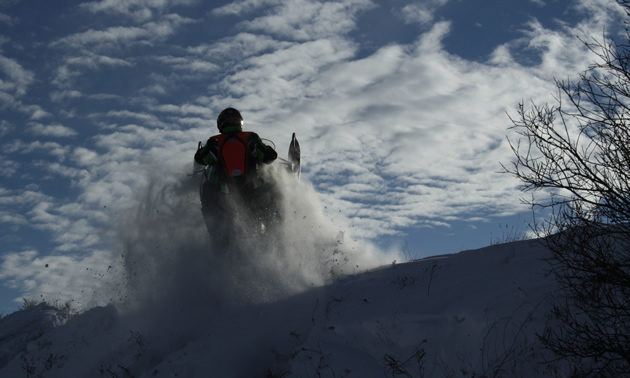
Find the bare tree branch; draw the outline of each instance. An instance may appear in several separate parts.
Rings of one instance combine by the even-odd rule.
[[[503,169],[522,181],[522,190],[534,193],[528,203],[535,209],[543,208],[552,211],[548,220],[536,226],[535,232],[546,242],[552,252],[549,262],[550,271],[562,287],[554,311],[554,321],[541,336],[541,340],[561,359],[576,359],[581,362],[576,376],[630,376],[630,34],[626,34],[626,40],[620,43],[607,39],[582,41],[594,55],[596,61],[575,81],[555,81],[558,91],[555,105],[531,105],[528,110],[522,102],[515,117],[510,117],[512,128],[521,138],[517,141],[508,141],[515,157],[511,165]],[[630,1],[618,0],[621,5],[630,19]],[[543,192],[550,194],[541,200],[537,194]]]

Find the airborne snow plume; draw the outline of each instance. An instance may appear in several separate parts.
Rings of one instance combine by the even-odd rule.
[[[279,207],[282,225],[270,241],[262,242],[253,238],[246,238],[238,243],[240,256],[231,256],[234,250],[222,250],[213,244],[212,239],[208,234],[200,210],[197,183],[187,177],[179,177],[174,173],[151,178],[137,200],[137,205],[118,215],[114,251],[121,256],[120,276],[115,279],[119,284],[112,288],[120,308],[130,310],[152,308],[158,312],[168,309],[180,311],[198,310],[205,305],[213,308],[274,301],[310,288],[320,286],[338,276],[361,272],[396,259],[372,247],[351,242],[341,229],[326,218],[312,185],[285,174],[283,170],[270,167],[283,194]]]

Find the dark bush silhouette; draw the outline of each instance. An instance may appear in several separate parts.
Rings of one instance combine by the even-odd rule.
[[[622,41],[610,39],[582,41],[594,55],[595,63],[575,81],[555,81],[559,92],[554,105],[532,105],[528,110],[521,102],[517,117],[512,117],[513,129],[524,138],[510,144],[516,157],[511,166],[503,168],[523,182],[523,189],[534,193],[529,201],[537,214],[545,213],[545,220],[533,227],[551,249],[550,271],[561,285],[554,308],[554,319],[540,338],[561,360],[575,362],[575,374],[581,376],[630,376],[630,32]],[[630,20],[630,1],[616,1],[623,7]],[[540,188],[551,194],[542,201],[535,197]]]

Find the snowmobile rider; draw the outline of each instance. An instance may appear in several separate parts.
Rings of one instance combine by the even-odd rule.
[[[210,166],[201,191],[202,212],[208,222],[208,216],[219,210],[229,210],[228,200],[237,200],[251,208],[253,206],[263,209],[273,205],[270,201],[270,188],[265,188],[264,182],[258,173],[258,165],[262,163],[271,164],[277,157],[277,152],[270,146],[265,145],[261,139],[255,132],[243,132],[243,118],[238,110],[231,108],[226,108],[219,115],[217,119],[217,127],[220,134],[210,137],[203,148],[200,143],[194,158],[198,164]]]
[[[232,162],[225,161],[222,168],[216,165],[221,160],[227,160],[231,158],[239,159],[242,158],[231,153],[229,157],[219,151],[229,136],[236,137],[246,143],[250,156],[246,156],[251,161],[239,162],[233,162],[236,166],[244,164],[250,170],[247,172],[241,172],[239,176],[248,176],[245,181],[256,181],[261,179],[257,175],[257,164],[262,163],[269,164],[273,162],[278,156],[276,152],[272,147],[265,145],[257,134],[252,132],[243,132],[243,118],[238,110],[231,108],[226,108],[219,115],[217,119],[217,127],[220,133],[208,139],[206,145],[198,149],[194,157],[195,161],[201,165],[210,165],[214,167],[213,174],[217,180],[209,180],[220,183],[226,179],[226,176],[237,177],[230,172],[220,172],[226,167],[230,167]],[[250,183],[255,187],[258,183],[254,182]],[[222,191],[229,190],[229,187],[221,189]],[[251,165],[246,163],[255,163]]]

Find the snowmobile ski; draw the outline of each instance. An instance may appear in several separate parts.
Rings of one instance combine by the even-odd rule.
[[[289,146],[288,157],[289,167],[290,171],[294,173],[299,177],[301,169],[301,153],[300,146],[295,133],[292,134],[292,139]]]

